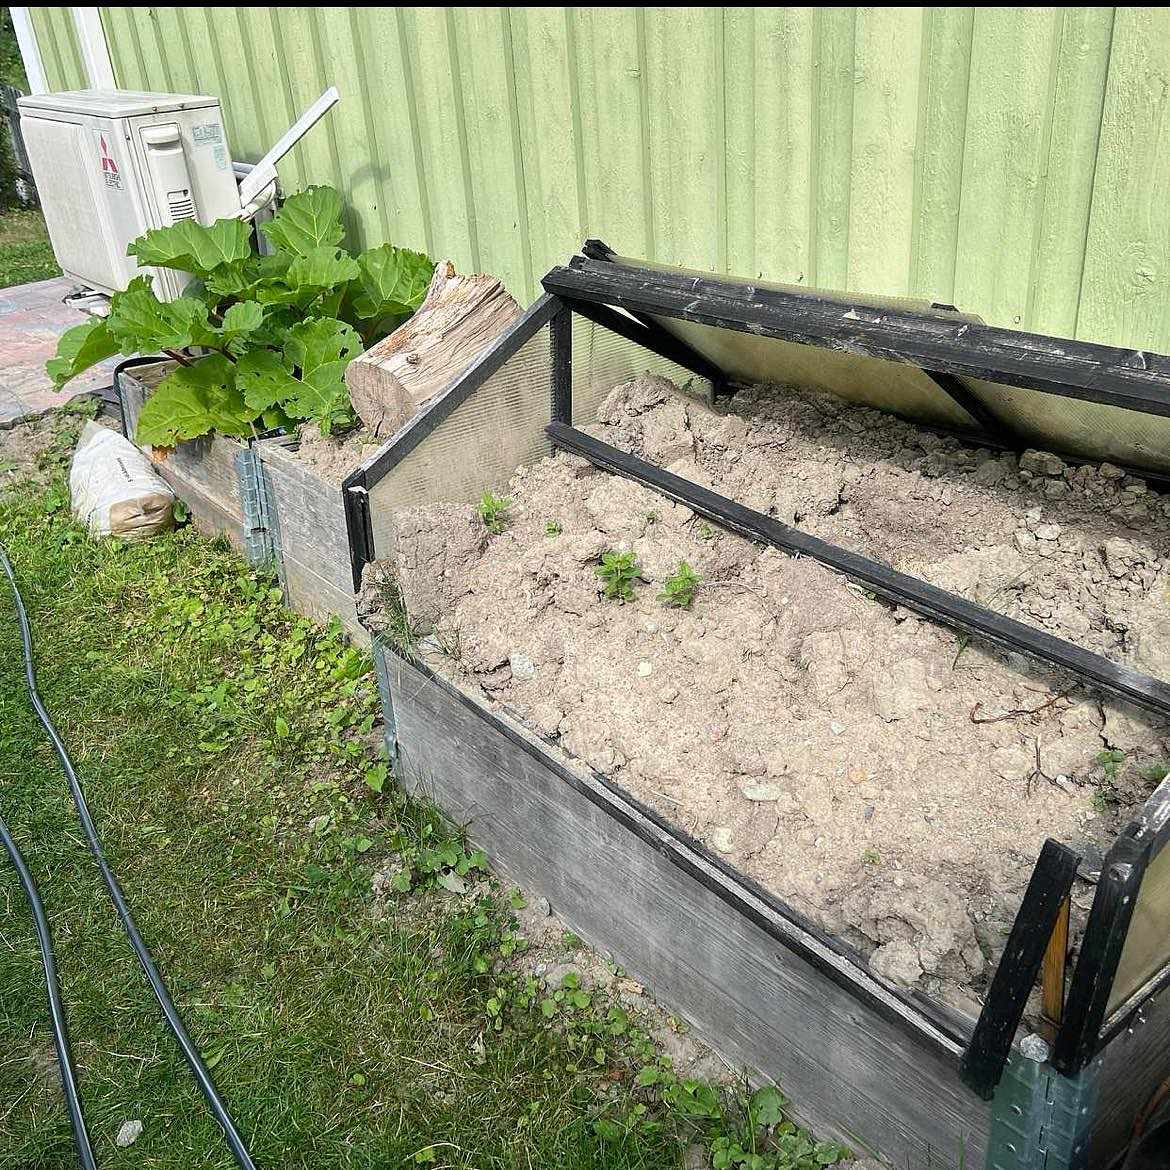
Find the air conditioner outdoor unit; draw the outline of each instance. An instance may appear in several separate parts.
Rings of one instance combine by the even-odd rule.
[[[276,164],[339,99],[338,90],[330,86],[239,180],[232,163],[218,97],[111,90],[71,91],[20,98],[21,128],[54,253],[64,273],[89,289],[106,295],[123,290],[142,271],[152,276],[156,293],[164,300],[179,296],[189,276],[168,269],[142,268],[126,252],[127,245],[151,228],[165,227],[190,219],[206,225],[231,216],[250,220],[275,200]]]
[[[217,97],[96,90],[37,95],[20,99],[21,126],[48,231],[58,263],[66,275],[99,292],[120,292],[142,270],[154,276],[156,292],[166,300],[179,295],[188,276],[170,270],[142,269],[125,253],[128,244],[149,229],[192,219],[204,224],[241,214],[241,202]]]

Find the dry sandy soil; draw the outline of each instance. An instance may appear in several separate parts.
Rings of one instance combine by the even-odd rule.
[[[1170,730],[1135,710],[1106,701],[1067,677],[965,639],[873,597],[817,563],[752,545],[637,485],[560,454],[516,473],[505,531],[492,536],[472,507],[435,505],[398,516],[395,560],[371,566],[361,605],[373,627],[402,624],[385,606],[402,605],[430,660],[649,804],[869,958],[875,972],[975,1013],[1040,847],[1048,835],[1099,852],[1165,771]],[[714,412],[687,399],[661,378],[639,378],[613,390],[594,429],[607,440],[782,519],[1165,678],[1170,654],[1166,501],[1110,466],[1072,468],[1042,451],[1010,456],[969,449],[874,411],[792,388],[753,388]],[[631,549],[643,575],[628,605],[602,598],[596,568],[602,552]],[[668,609],[657,595],[681,559],[704,579],[691,609]],[[1073,899],[1080,922],[1092,899],[1092,885],[1080,880]]]

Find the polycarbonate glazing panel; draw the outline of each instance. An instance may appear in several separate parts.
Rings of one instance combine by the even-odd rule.
[[[927,375],[914,366],[697,323],[664,317],[656,318],[662,326],[719,366],[734,380],[749,382],[768,382],[818,388],[848,399],[934,425],[971,429],[974,421]]]
[[[1170,418],[1000,384],[968,379],[964,382],[1005,424],[1027,444],[1100,461],[1104,460],[1170,473]]]
[[[551,416],[550,326],[544,326],[412,450],[370,489],[370,511],[376,559],[387,557],[392,549],[395,512],[399,509],[433,502],[462,503],[477,501],[487,488],[502,494],[516,469],[551,454],[551,446],[543,431]]]
[[[631,378],[648,373],[656,374],[668,378],[690,395],[708,400],[713,389],[709,380],[574,312],[572,337],[573,425],[586,426],[596,422],[598,409],[614,387]]]
[[[1170,848],[1163,848],[1149,863],[1137,896],[1132,917],[1108,1003],[1107,1017],[1170,962]]]

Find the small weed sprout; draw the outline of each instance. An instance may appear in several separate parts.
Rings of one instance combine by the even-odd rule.
[[[551,519],[546,522],[545,527],[545,537],[554,538],[562,534],[563,530],[561,523],[555,519]]]
[[[1095,763],[1101,766],[1107,778],[1111,781],[1115,781],[1126,758],[1125,752],[1113,749],[1100,752],[1095,758]]]
[[[663,590],[658,594],[658,600],[668,607],[689,609],[693,603],[696,590],[701,583],[701,578],[685,560],[680,560],[676,569],[664,582]]]
[[[611,550],[603,553],[599,564],[595,571],[602,581],[605,598],[624,604],[634,599],[633,582],[640,576],[641,568],[632,552],[620,552]]]
[[[713,527],[706,523],[702,523],[699,528],[699,534],[701,538],[706,541],[712,540],[715,536],[715,531]]]
[[[509,497],[498,497],[490,490],[485,490],[477,506],[477,511],[489,532],[497,535],[503,532],[506,523],[508,519],[508,510],[512,504]]]

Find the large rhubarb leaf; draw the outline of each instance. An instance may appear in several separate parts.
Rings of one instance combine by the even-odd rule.
[[[168,227],[149,230],[145,235],[129,245],[126,253],[136,257],[140,264],[178,269],[205,278],[222,266],[240,264],[251,256],[249,225],[238,219],[220,219],[207,227],[192,220],[185,220]]]
[[[235,383],[235,365],[223,355],[213,354],[198,360],[193,366],[181,366],[159,384],[141,409],[135,439],[141,444],[159,447],[172,447],[180,441],[199,437],[214,431],[227,435],[242,436],[249,434],[251,422],[259,412],[249,408]]]
[[[104,319],[95,318],[67,330],[60,338],[56,356],[46,362],[46,371],[52,380],[55,388],[59,389],[71,379],[97,363],[119,352],[120,346],[110,332]]]
[[[354,301],[354,308],[359,317],[368,319],[389,316],[405,316],[414,312],[422,302],[433,274],[434,264],[425,254],[387,244],[360,253],[357,260],[360,271],[359,280],[360,291]]]
[[[246,300],[234,303],[225,311],[219,333],[219,343],[227,348],[232,354],[239,354],[245,350],[252,337],[263,325],[265,317],[264,307],[255,301]]]
[[[139,277],[133,280],[127,289],[112,298],[110,312],[107,320],[109,331],[125,354],[183,348],[194,345],[215,345],[217,340],[209,324],[209,311],[206,304],[193,298],[181,297],[171,302],[161,302],[153,292],[149,278]]]
[[[337,191],[328,187],[310,187],[286,200],[280,209],[270,221],[261,225],[261,230],[276,248],[299,255],[305,255],[320,247],[340,245],[345,232],[341,220],[341,201]]]
[[[315,293],[322,289],[331,289],[356,278],[360,270],[357,262],[351,256],[334,246],[322,246],[299,256],[290,264],[284,279],[291,288],[298,289],[308,286]]]
[[[348,396],[343,377],[348,362],[362,351],[361,340],[351,326],[332,318],[314,318],[299,324],[289,331],[285,345],[285,360],[299,370],[299,392],[283,404],[288,413],[298,417],[317,420],[327,424],[340,411],[348,408]]]
[[[280,355],[269,349],[258,349],[244,355],[239,361],[236,368],[236,380],[238,388],[242,391],[247,405],[258,412],[267,411],[300,394],[301,384],[286,365]]]

